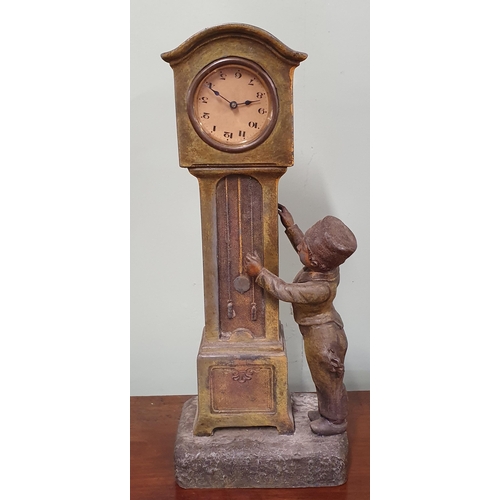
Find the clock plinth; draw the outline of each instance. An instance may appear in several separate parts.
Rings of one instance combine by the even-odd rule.
[[[278,180],[293,163],[292,77],[294,68],[308,56],[291,50],[270,34],[253,26],[230,24],[208,29],[192,37],[176,49],[161,56],[174,69],[179,160],[199,181],[202,227],[205,321],[197,362],[198,378],[198,405],[193,431],[195,435],[210,435],[215,428],[274,426],[281,433],[293,433],[294,427],[288,385],[288,369],[284,338],[279,320],[278,300],[265,292],[244,272],[244,259],[247,253],[258,252],[268,270],[278,275]]]
[[[194,435],[211,435],[214,429],[224,427],[254,427],[275,426],[280,434],[289,434],[294,432],[294,425],[288,388],[287,376],[288,372],[287,359],[283,339],[276,343],[263,343],[259,345],[253,342],[237,342],[223,346],[203,343],[199,351],[197,360],[198,376],[198,404],[193,431]]]

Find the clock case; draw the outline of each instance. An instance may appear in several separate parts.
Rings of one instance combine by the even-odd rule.
[[[241,24],[229,24],[209,28],[191,37],[177,48],[161,55],[162,59],[170,64],[174,72],[175,97],[179,159],[180,166],[185,167],[217,165],[266,165],[288,167],[293,166],[293,71],[308,55],[292,50],[266,31],[252,26]],[[227,57],[240,57],[257,63],[273,81],[278,94],[279,106],[279,115],[273,131],[266,141],[257,148],[240,152],[236,159],[233,152],[220,151],[207,144],[195,131],[188,116],[188,90],[200,71],[213,62]]]
[[[193,431],[195,435],[210,435],[215,428],[232,427],[273,426],[281,433],[292,433],[294,429],[288,386],[288,365],[277,299],[267,294],[244,273],[243,259],[247,252],[255,251],[261,256],[264,266],[278,275],[278,180],[293,163],[293,109],[292,80],[294,70],[308,55],[290,49],[266,31],[245,24],[228,24],[207,29],[195,35],[175,49],[160,56],[172,66],[174,74],[179,163],[199,179],[203,256],[205,324],[197,360],[198,384],[198,407]],[[259,65],[273,81],[278,97],[278,114],[274,128],[265,141],[248,150],[236,152],[221,151],[204,142],[194,129],[188,114],[188,93],[198,74],[212,62],[228,57],[237,57],[247,59]]]

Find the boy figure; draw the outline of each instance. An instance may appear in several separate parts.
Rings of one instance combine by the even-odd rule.
[[[246,255],[245,266],[248,274],[256,278],[256,283],[279,300],[292,303],[294,317],[303,336],[306,357],[317,392],[318,400],[318,411],[309,411],[310,426],[313,432],[320,435],[331,435],[345,432],[347,425],[347,393],[343,382],[344,372],[344,360],[347,348],[347,341],[341,318],[333,306],[333,302],[339,282],[339,267],[357,248],[356,237],[339,219],[329,215],[315,224],[304,234],[295,223],[292,216],[285,206],[278,204],[278,212],[288,238],[297,252],[304,267],[291,284],[285,282],[262,266],[259,256],[255,253]]]

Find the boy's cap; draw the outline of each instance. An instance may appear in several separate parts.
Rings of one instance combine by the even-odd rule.
[[[344,262],[349,256],[353,254],[357,247],[357,242],[355,237],[351,230],[339,219],[333,216],[327,216],[314,224],[311,228],[307,230],[304,236],[307,244],[312,253],[321,263],[330,268],[336,267]]]

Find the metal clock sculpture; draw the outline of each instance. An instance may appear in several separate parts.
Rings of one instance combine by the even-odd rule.
[[[292,85],[293,71],[308,55],[290,49],[265,30],[243,24],[227,24],[207,29],[191,37],[177,48],[161,55],[174,71],[179,163],[199,179],[203,256],[205,323],[197,359],[198,383],[198,408],[193,431],[195,435],[210,435],[216,427],[275,426],[280,433],[292,433],[294,429],[288,386],[288,371],[285,343],[279,316],[278,300],[263,290],[245,271],[244,258],[249,253],[257,252],[270,272],[278,274],[278,180],[293,163],[293,100]]]

